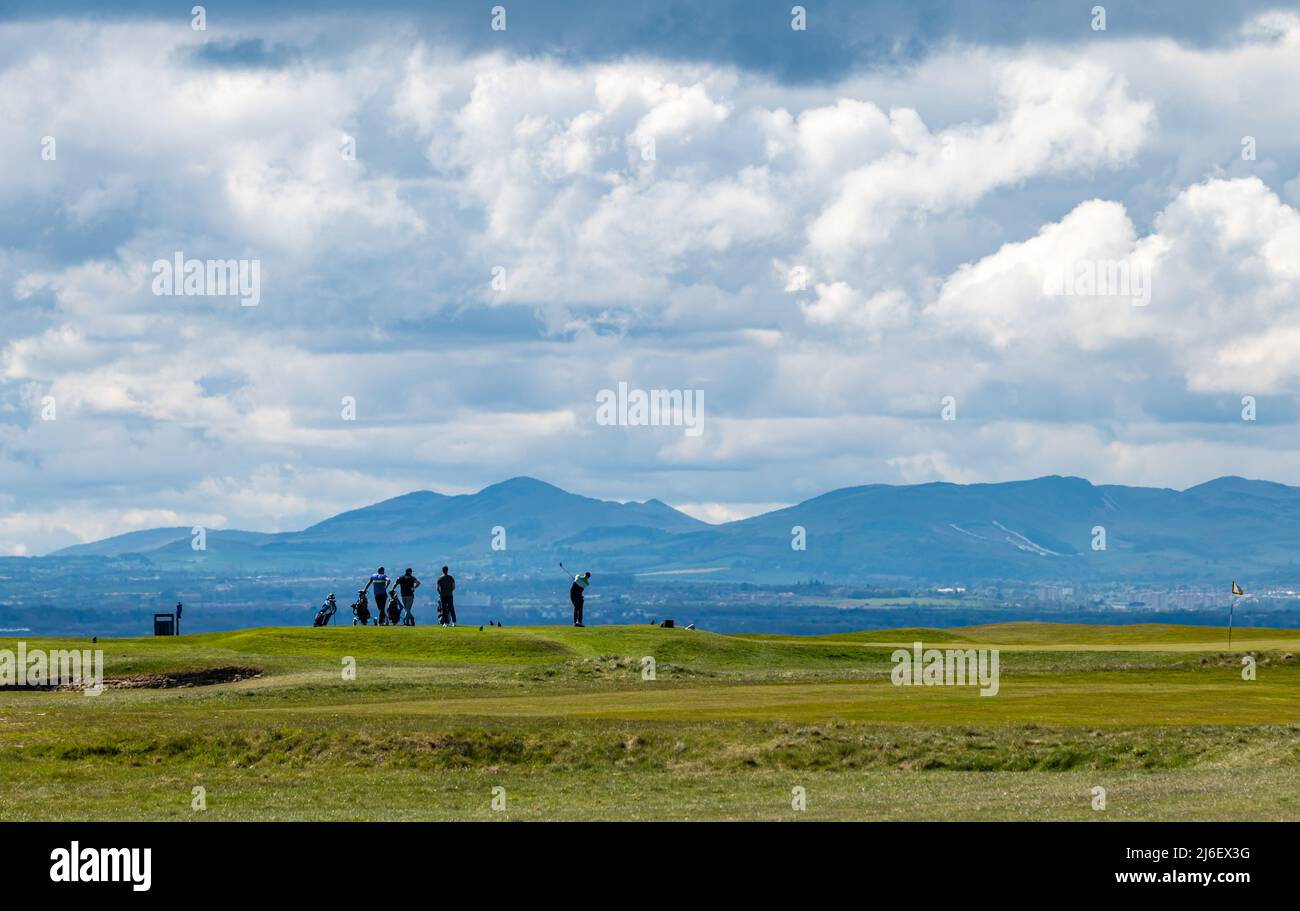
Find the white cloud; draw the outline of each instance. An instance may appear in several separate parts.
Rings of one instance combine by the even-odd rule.
[[[1300,82],[1300,17],[1275,14],[1219,47],[1122,37],[1046,47],[943,46],[911,67],[859,73],[836,84],[787,85],[728,65],[642,58],[572,61],[413,44],[406,32],[348,34],[347,19],[227,27],[301,49],[285,67],[213,67],[196,56],[204,36],[153,22],[0,25],[0,104],[12,142],[0,147],[0,210],[17,228],[1,255],[0,482],[17,493],[0,528],[0,551],[28,550],[193,514],[253,527],[282,527],[418,486],[460,490],[524,472],[605,497],[670,499],[716,518],[862,481],[982,480],[1071,471],[1101,480],[1176,483],[1232,472],[1300,481],[1282,423],[1225,435],[1243,393],[1265,396],[1264,415],[1291,422],[1300,376],[1289,355],[1299,338],[1300,222],[1292,205],[1300,158],[1296,100],[1275,87]],[[593,431],[591,396],[621,379],[643,387],[706,389],[706,435]],[[220,298],[156,298],[149,291],[149,264],[179,249],[192,256],[259,257],[264,269],[263,305],[245,310]],[[1078,261],[1126,262],[1151,271],[1151,301],[1045,294],[1044,283]],[[34,411],[47,393],[59,400],[60,420],[40,423]],[[355,396],[362,416],[354,426],[338,420],[341,396]],[[959,421],[937,420],[942,395],[958,397]],[[1240,160],[1241,136],[1258,136],[1259,161]],[[42,136],[58,138],[57,161],[40,160]],[[344,133],[357,139],[357,161],[338,154]],[[493,266],[507,270],[504,291],[490,288]]]
[[[793,504],[783,503],[731,503],[704,502],[675,504],[673,508],[702,521],[712,524],[721,524],[739,520],[783,508]]]
[[[1017,61],[1004,65],[1001,72],[1001,111],[998,121],[981,125],[961,125],[934,134],[911,108],[890,111],[891,128],[900,148],[845,175],[842,192],[827,205],[808,230],[812,250],[835,263],[883,244],[898,220],[913,212],[941,212],[968,206],[992,190],[1042,174],[1063,173],[1123,164],[1131,159],[1145,141],[1154,114],[1151,103],[1133,98],[1124,79],[1102,66],[1085,62],[1062,68],[1031,61]]]
[[[954,335],[969,334],[986,341],[1014,363],[1017,374],[1044,376],[1072,350],[1093,351],[1137,343],[1134,353],[1151,373],[1168,363],[1190,390],[1226,393],[1300,391],[1294,382],[1300,375],[1284,344],[1300,330],[1300,215],[1255,178],[1205,181],[1182,192],[1156,219],[1157,231],[1139,238],[1122,204],[1089,200],[1027,241],[1011,243],[949,277],[926,316]],[[1135,297],[1125,293],[1060,295],[1060,280],[1077,269],[1118,265],[1150,284],[1150,303],[1135,308]]]

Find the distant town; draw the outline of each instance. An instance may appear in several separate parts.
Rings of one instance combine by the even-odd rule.
[[[587,602],[589,622],[637,624],[668,619],[722,632],[785,632],[811,634],[910,626],[946,627],[1021,620],[1070,622],[1224,624],[1232,601],[1229,578],[1214,590],[1205,585],[1167,588],[1129,584],[1029,583],[1013,580],[971,583],[949,580],[898,585],[830,583],[814,579],[785,584],[729,581],[704,576],[597,574]],[[335,593],[342,608],[334,622],[351,623],[347,608],[365,579],[364,567],[351,574],[243,575],[160,569],[141,556],[107,559],[0,559],[0,629],[37,635],[147,635],[152,614],[185,603],[185,632],[192,633],[256,626],[308,625],[327,593]],[[568,622],[567,581],[559,572],[548,574],[487,573],[470,568],[458,574],[458,607],[462,624],[532,625]],[[1300,585],[1271,585],[1256,592],[1242,579],[1245,594],[1235,599],[1234,620],[1237,625],[1300,626]],[[427,597],[416,597],[416,623],[433,621],[435,610]]]

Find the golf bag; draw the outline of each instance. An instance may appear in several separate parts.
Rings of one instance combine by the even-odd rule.
[[[387,604],[387,617],[390,625],[397,625],[401,622],[402,606],[396,594],[389,597]]]
[[[328,625],[334,616],[337,610],[337,604],[333,601],[327,601],[319,610],[315,617],[313,626],[320,627]]]
[[[354,617],[353,621],[353,625],[368,625],[370,621],[370,613],[365,591],[362,590],[358,592],[358,600],[352,604],[352,609]]]

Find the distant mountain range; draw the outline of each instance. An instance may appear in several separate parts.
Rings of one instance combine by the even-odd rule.
[[[140,531],[60,550],[50,557],[116,557],[138,553],[160,568],[256,572],[420,567],[424,573],[445,561],[481,572],[524,573],[554,571],[556,560],[608,573],[706,573],[713,579],[864,581],[1020,579],[1030,581],[1103,581],[1294,580],[1300,577],[1300,488],[1228,476],[1184,490],[1092,484],[1081,478],[1053,476],[1024,481],[992,484],[869,485],[835,490],[788,508],[718,526],[700,522],[659,501],[619,503],[579,496],[533,478],[515,478],[460,497],[419,491],[338,515],[298,532],[208,531],[205,551],[193,550],[190,527]],[[504,529],[504,549],[493,549],[494,529]],[[802,527],[807,549],[793,548]]]

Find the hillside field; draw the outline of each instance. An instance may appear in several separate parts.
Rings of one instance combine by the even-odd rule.
[[[1167,626],[1083,626],[1019,623],[943,630],[913,629],[818,637],[734,636],[656,627],[267,628],[169,638],[25,640],[28,649],[103,648],[108,689],[98,697],[72,691],[0,691],[0,820],[266,820],[725,819],[1298,820],[1300,810],[1300,630],[1238,629],[1229,652],[1223,628]],[[933,648],[999,649],[1001,676],[999,694],[983,698],[976,687],[897,687],[890,682],[891,652],[918,642]],[[1255,656],[1258,679],[1242,680],[1241,658]],[[1094,788],[1106,789],[1106,809],[1093,809]],[[791,807],[796,787],[806,795],[806,809]],[[654,660],[654,679],[644,679],[645,658]],[[18,650],[18,639],[0,639],[0,649]]]

